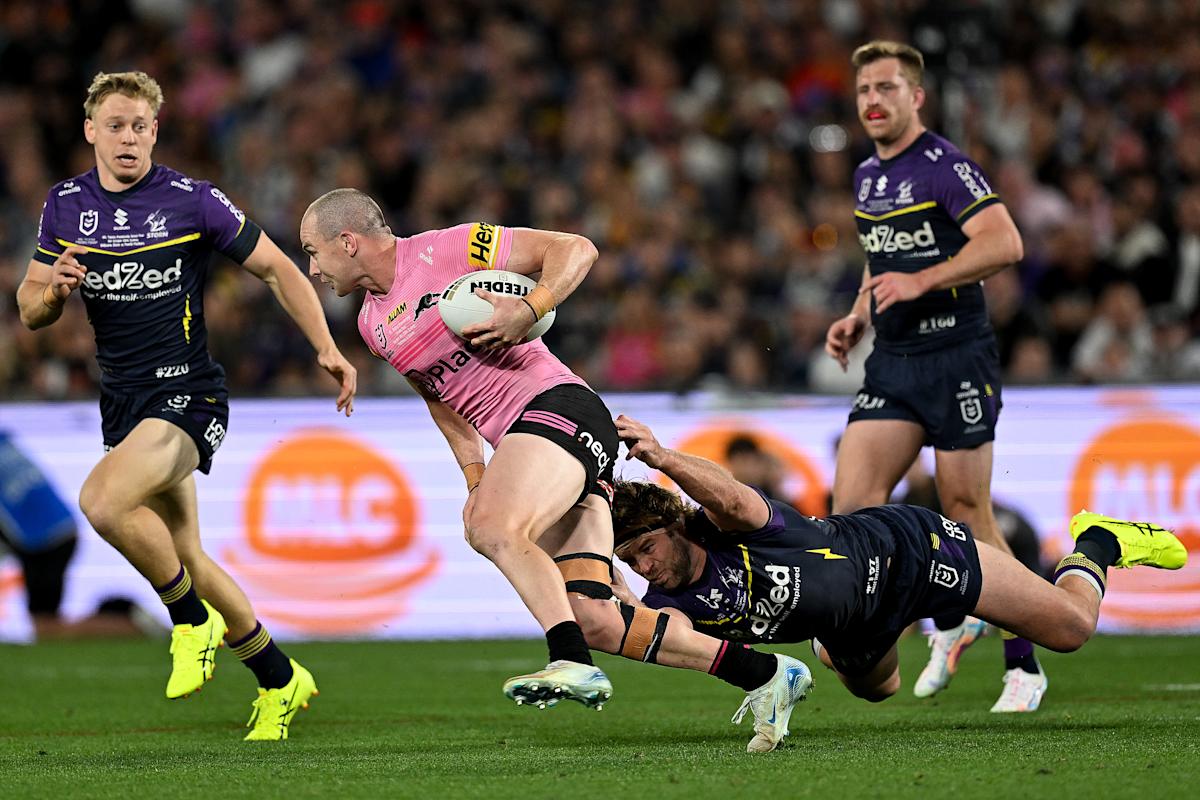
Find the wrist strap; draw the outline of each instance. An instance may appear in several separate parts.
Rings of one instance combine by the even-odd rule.
[[[522,298],[533,311],[536,319],[539,320],[556,307],[555,299],[551,291],[539,282],[529,294]]]
[[[467,483],[468,493],[476,488],[480,482],[486,466],[481,462],[473,462],[461,467]]]

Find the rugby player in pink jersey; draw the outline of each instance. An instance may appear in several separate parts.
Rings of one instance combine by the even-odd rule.
[[[343,296],[358,288],[367,289],[358,326],[371,351],[403,374],[423,397],[465,475],[469,495],[463,513],[468,543],[498,566],[546,632],[550,662],[544,670],[507,680],[504,694],[518,702],[546,706],[567,698],[598,708],[611,694],[611,682],[592,664],[588,647],[652,663],[707,671],[749,692],[756,711],[778,740],[786,726],[786,716],[808,688],[796,672],[808,670],[800,662],[714,639],[675,622],[662,612],[612,603],[611,585],[613,467],[620,441],[610,413],[598,396],[537,340],[521,343],[532,324],[578,287],[598,255],[592,243],[579,235],[475,223],[398,238],[392,234],[377,203],[357,189],[335,189],[312,202],[300,224],[300,241],[310,260],[310,272]],[[444,325],[436,307],[441,292],[455,277],[492,268],[539,276],[538,286],[525,298],[495,295],[477,287],[475,291],[494,305],[492,318],[464,329],[465,341]],[[484,438],[495,450],[484,470]]]

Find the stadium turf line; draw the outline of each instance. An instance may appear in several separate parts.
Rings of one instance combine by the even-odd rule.
[[[1100,637],[1072,656],[1042,654],[1052,683],[1041,712],[1001,717],[987,712],[1000,690],[1000,641],[991,636],[968,651],[952,688],[932,701],[917,701],[908,691],[927,653],[922,640],[911,637],[901,646],[906,690],[880,706],[853,699],[826,670],[817,667],[815,693],[794,714],[787,746],[773,754],[749,757],[743,750],[751,728],[728,724],[742,694],[710,678],[601,658],[617,689],[613,700],[600,714],[571,703],[545,712],[511,706],[499,692],[504,677],[539,665],[544,650],[537,642],[292,644],[288,649],[315,673],[322,694],[297,718],[287,743],[240,742],[254,690],[250,675],[221,650],[215,679],[198,695],[174,703],[161,697],[169,665],[166,642],[54,644],[36,647],[0,646],[0,798],[246,797],[263,798],[593,798],[843,798],[1129,797],[1141,800],[1195,796],[1200,770],[1200,637]],[[813,664],[804,646],[785,649]]]

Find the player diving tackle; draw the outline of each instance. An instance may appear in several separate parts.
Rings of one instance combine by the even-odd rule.
[[[709,460],[661,446],[648,426],[622,415],[615,422],[629,454],[672,479],[699,507],[687,505],[677,493],[648,482],[618,481],[614,499],[615,554],[651,584],[640,602],[621,581],[613,589],[622,602],[660,609],[715,636],[750,643],[794,643],[812,639],[814,651],[854,695],[878,703],[896,693],[901,686],[896,641],[913,621],[939,614],[971,614],[1062,653],[1079,649],[1095,632],[1108,569],[1144,566],[1176,570],[1186,565],[1187,551],[1173,533],[1153,524],[1118,520],[1087,512],[1076,513],[1069,524],[1076,550],[1059,563],[1052,585],[994,546],[975,541],[969,527],[917,506],[885,505],[821,519],[805,516],[786,504],[769,500]],[[773,726],[757,724],[757,732],[777,743],[787,732],[786,716]]]

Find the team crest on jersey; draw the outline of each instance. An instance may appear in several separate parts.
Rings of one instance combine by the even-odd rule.
[[[79,226],[80,233],[86,236],[93,234],[98,229],[99,216],[97,211],[93,209],[89,209],[80,213]]]
[[[414,313],[414,322],[418,319],[422,312],[436,307],[441,295],[440,291],[423,295],[420,299]]]
[[[143,224],[149,227],[149,233],[153,234],[160,233],[165,233],[167,218],[159,209],[148,215]]]
[[[494,269],[495,256],[500,235],[501,228],[487,223],[479,222],[471,226],[468,243],[468,262],[470,267],[477,270]]]

